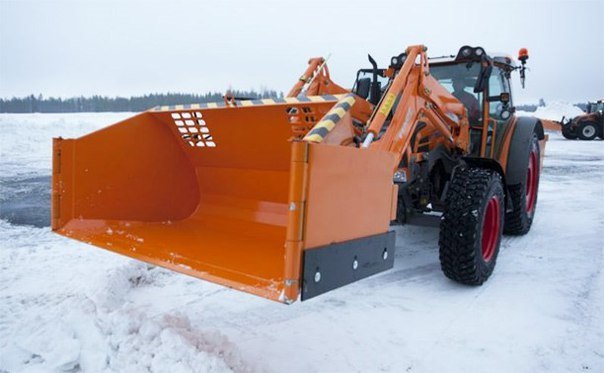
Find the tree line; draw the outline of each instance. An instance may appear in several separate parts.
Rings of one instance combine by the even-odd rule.
[[[223,93],[215,92],[209,92],[204,94],[170,93],[159,93],[140,96],[124,97],[110,97],[97,95],[89,97],[57,98],[30,95],[26,97],[5,99],[0,98],[0,113],[56,113],[79,112],[141,112],[156,106],[213,102],[219,102],[223,100]],[[236,90],[230,92],[237,98],[255,99],[260,98],[282,98],[284,93],[271,90],[254,91]],[[545,106],[545,101],[541,98],[539,104],[516,105],[517,110],[533,112],[540,106]],[[574,104],[586,111],[586,102]]]
[[[37,96],[32,95],[25,97],[5,99],[0,98],[0,113],[56,113],[79,112],[137,112],[144,111],[156,106],[213,102],[219,102],[223,100],[224,93],[214,92],[210,92],[203,94],[171,93],[159,93],[140,96],[124,97],[110,97],[97,95],[89,97],[83,97],[61,98]],[[271,90],[256,91],[234,90],[230,93],[237,98],[253,99],[264,98],[282,98],[284,93]]]

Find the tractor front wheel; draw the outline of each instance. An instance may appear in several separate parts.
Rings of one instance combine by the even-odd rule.
[[[564,138],[571,140],[573,140],[577,139],[577,135],[571,132],[571,131],[564,128],[561,131],[562,134]]]
[[[442,270],[448,278],[461,283],[471,285],[480,285],[488,279],[494,269],[499,250],[504,221],[505,200],[501,176],[496,172],[491,170],[478,168],[461,168],[456,170],[448,190],[446,198],[446,207],[440,224],[439,255]]]

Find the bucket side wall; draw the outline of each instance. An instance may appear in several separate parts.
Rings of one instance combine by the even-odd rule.
[[[60,203],[60,214],[57,218],[57,228],[72,218],[114,220],[153,221],[178,220],[188,217],[194,210],[199,200],[195,170],[168,128],[148,113],[143,113],[80,138],[67,140],[57,139],[55,145],[53,167],[53,192]]]

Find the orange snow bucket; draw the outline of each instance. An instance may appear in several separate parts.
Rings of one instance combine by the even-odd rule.
[[[238,102],[237,106],[210,104],[156,108],[77,139],[54,139],[52,229],[59,234],[147,262],[271,299],[289,303],[297,299],[303,287],[303,255],[305,250],[386,233],[393,213],[394,191],[392,180],[395,158],[391,153],[368,149],[291,141],[292,135],[313,125],[335,104],[335,99],[314,98]]]

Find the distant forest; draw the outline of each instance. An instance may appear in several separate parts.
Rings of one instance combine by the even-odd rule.
[[[224,93],[210,92],[203,94],[169,93],[163,94],[151,94],[142,96],[122,97],[109,97],[96,95],[91,97],[75,97],[66,99],[31,95],[23,98],[0,99],[0,113],[56,113],[79,112],[141,112],[156,106],[166,105],[189,104],[211,102],[219,102],[223,100]],[[256,91],[243,91],[235,90],[231,93],[237,98],[255,99],[260,98],[278,98],[283,97],[283,93],[272,90]]]
[[[96,95],[91,97],[75,97],[66,99],[31,95],[23,98],[0,99],[0,113],[56,113],[79,112],[141,112],[156,106],[213,102],[219,102],[223,100],[223,93],[210,92],[203,94],[169,93],[163,94],[151,94],[142,96],[122,97],[109,97]],[[283,98],[283,93],[272,90],[254,91],[242,91],[236,90],[231,93],[237,98],[255,99],[260,98]],[[542,98],[538,104],[516,105],[517,110],[533,112],[540,106],[546,106]],[[586,111],[586,102],[574,104]]]

